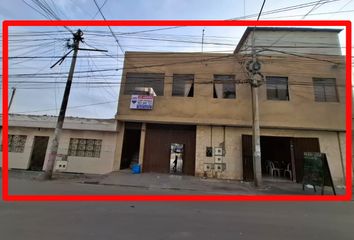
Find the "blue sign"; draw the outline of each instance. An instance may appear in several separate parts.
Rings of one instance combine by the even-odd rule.
[[[152,110],[153,106],[153,96],[147,95],[133,95],[131,96],[130,109],[147,110]]]

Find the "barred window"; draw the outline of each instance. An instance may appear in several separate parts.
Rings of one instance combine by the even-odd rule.
[[[127,95],[146,95],[163,96],[164,92],[164,73],[134,73],[128,72],[126,75],[126,81],[124,87],[124,94]]]
[[[269,76],[271,77],[266,77],[267,97],[268,100],[289,100],[288,82],[288,78],[286,77],[281,77]]]
[[[8,135],[8,151],[11,152],[23,153],[24,151],[26,141],[27,137],[26,135]]]
[[[173,96],[193,97],[194,93],[194,75],[192,74],[173,74],[173,78],[172,95]]]
[[[235,77],[234,75],[214,75],[214,98],[218,98],[235,99],[236,97]]]
[[[101,150],[102,140],[96,139],[89,139],[75,138],[71,138],[70,141],[68,157],[69,156],[88,157],[99,158]]]
[[[338,99],[336,85],[336,79],[332,78],[313,78],[315,101],[320,102],[338,102]]]

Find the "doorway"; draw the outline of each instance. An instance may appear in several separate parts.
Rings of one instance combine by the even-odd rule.
[[[175,174],[183,174],[183,169],[184,151],[184,144],[174,143],[171,144],[170,163],[170,173]]]
[[[31,156],[29,170],[36,171],[42,171],[45,158],[46,154],[49,137],[45,136],[35,136],[34,141],[33,148]]]
[[[138,164],[139,160],[140,141],[141,133],[141,124],[135,123],[126,123],[125,127],[122,152],[121,163],[120,168],[121,170],[129,168],[134,164]]]
[[[292,162],[291,145],[291,138],[283,137],[261,136],[260,140],[261,144],[261,158],[262,176],[268,179],[281,180],[287,180],[292,181],[294,176],[293,175],[293,169],[292,171],[293,166]]]
[[[303,174],[304,156],[304,152],[320,152],[319,138],[301,138],[285,137],[261,136],[261,153],[262,175],[266,177],[269,176],[277,178],[277,177],[290,180],[292,179],[297,182],[302,182]],[[243,181],[253,181],[254,177],[253,172],[252,135],[242,135],[242,151],[243,173]],[[278,163],[273,165],[280,170],[271,171],[267,164],[270,161]],[[292,173],[290,177],[289,171]],[[286,173],[285,170],[289,170]]]

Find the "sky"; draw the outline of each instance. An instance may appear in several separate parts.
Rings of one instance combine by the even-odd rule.
[[[225,52],[232,54],[246,27],[206,27],[163,28],[159,27],[111,27],[119,42],[119,46],[107,27],[83,27],[84,41],[81,46],[87,48],[107,49],[108,53],[80,51],[66,115],[78,117],[101,118],[113,118],[117,111],[118,97],[124,57],[124,51],[151,51],[200,52],[202,48],[201,44],[202,34],[204,29],[203,52]],[[11,27],[10,31],[9,44],[9,61],[10,87],[16,87],[16,93],[9,113],[58,115],[71,58],[66,58],[61,65],[49,68],[57,61],[68,52],[67,42],[72,36],[68,30],[62,27]],[[97,0],[96,1],[106,19],[190,19],[255,19],[261,7],[263,0],[221,0],[215,1],[191,0]],[[354,16],[354,0],[319,0],[285,1],[267,0],[260,19],[286,19],[351,20]],[[99,12],[94,0],[39,0],[42,4],[50,8],[59,19],[74,19],[103,20]],[[54,19],[53,16],[46,15],[45,11],[35,4],[36,0],[0,0],[0,20],[21,19]],[[344,30],[340,36],[341,45],[344,46]],[[296,5],[303,7],[288,11],[290,7]],[[71,31],[77,31],[77,27],[70,27]],[[11,96],[11,88],[7,94]],[[282,11],[273,11],[278,9]]]

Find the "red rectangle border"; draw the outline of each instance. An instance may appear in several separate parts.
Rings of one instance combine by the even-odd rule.
[[[352,28],[350,20],[242,20],[109,20],[105,21],[97,20],[5,20],[3,23],[3,32],[2,36],[3,48],[3,80],[2,85],[3,117],[3,124],[2,139],[3,143],[2,186],[2,197],[4,201],[350,201],[352,197],[352,101]],[[345,181],[346,185],[346,191],[345,195],[276,195],[9,195],[8,162],[8,111],[7,107],[8,97],[8,28],[16,26],[40,27],[51,26],[152,26],[220,26],[224,27],[229,26],[331,26],[340,26],[345,27],[346,31],[346,177]]]

